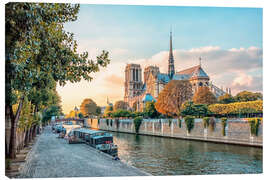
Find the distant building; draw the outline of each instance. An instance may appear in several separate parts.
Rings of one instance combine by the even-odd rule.
[[[101,114],[104,114],[104,112],[106,108],[106,106],[102,106],[100,107],[101,109]]]
[[[125,90],[124,101],[128,103],[130,107],[136,107],[136,109],[141,110],[143,109],[144,105],[147,101],[156,101],[159,94],[163,89],[166,84],[172,80],[189,80],[192,85],[193,93],[197,91],[199,87],[204,86],[208,86],[215,96],[218,97],[228,92],[230,95],[231,89],[226,87],[226,92],[222,88],[218,88],[218,87],[209,82],[210,78],[201,66],[201,58],[199,59],[200,61],[199,65],[186,69],[179,71],[175,71],[173,52],[172,43],[172,34],[170,31],[170,46],[168,62],[168,73],[161,73],[158,66],[149,66],[144,69],[144,82],[142,79],[142,70],[140,64],[127,64],[125,71]]]

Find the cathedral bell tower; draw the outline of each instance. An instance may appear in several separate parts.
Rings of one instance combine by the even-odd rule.
[[[174,62],[173,54],[172,45],[172,32],[170,32],[170,49],[169,53],[168,68],[168,75],[170,78],[171,79],[172,79],[175,73]]]

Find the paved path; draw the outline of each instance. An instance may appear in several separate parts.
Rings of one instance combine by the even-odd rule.
[[[150,174],[144,172],[136,168],[123,163],[124,162],[112,160],[112,157],[106,154],[100,152],[96,150],[88,145],[84,144],[69,144],[65,139],[61,139],[57,138],[57,134],[53,134],[50,127],[46,127],[43,132],[39,137],[31,152],[28,154],[27,161],[21,172],[20,178],[43,178],[66,177],[92,177],[115,176],[146,176]]]

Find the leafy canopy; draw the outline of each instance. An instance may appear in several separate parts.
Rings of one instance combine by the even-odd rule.
[[[193,97],[193,102],[196,104],[207,104],[207,105],[216,103],[217,101],[216,97],[214,95],[209,89],[208,87],[204,86],[200,87],[199,87],[197,91],[195,93]]]
[[[181,105],[185,102],[191,99],[193,94],[192,93],[192,86],[189,81],[185,80],[171,80],[164,88],[158,96],[158,99],[155,105],[156,110],[160,113],[165,114],[169,116],[180,115],[181,109]]]

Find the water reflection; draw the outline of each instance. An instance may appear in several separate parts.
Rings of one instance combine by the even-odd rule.
[[[218,144],[195,141],[189,141],[177,139],[162,138],[158,137],[137,135],[120,133],[113,133],[115,142],[119,148],[119,158],[129,164],[155,175],[167,175],[210,174],[235,174],[258,173],[262,173],[262,149],[258,148],[223,144]]]

